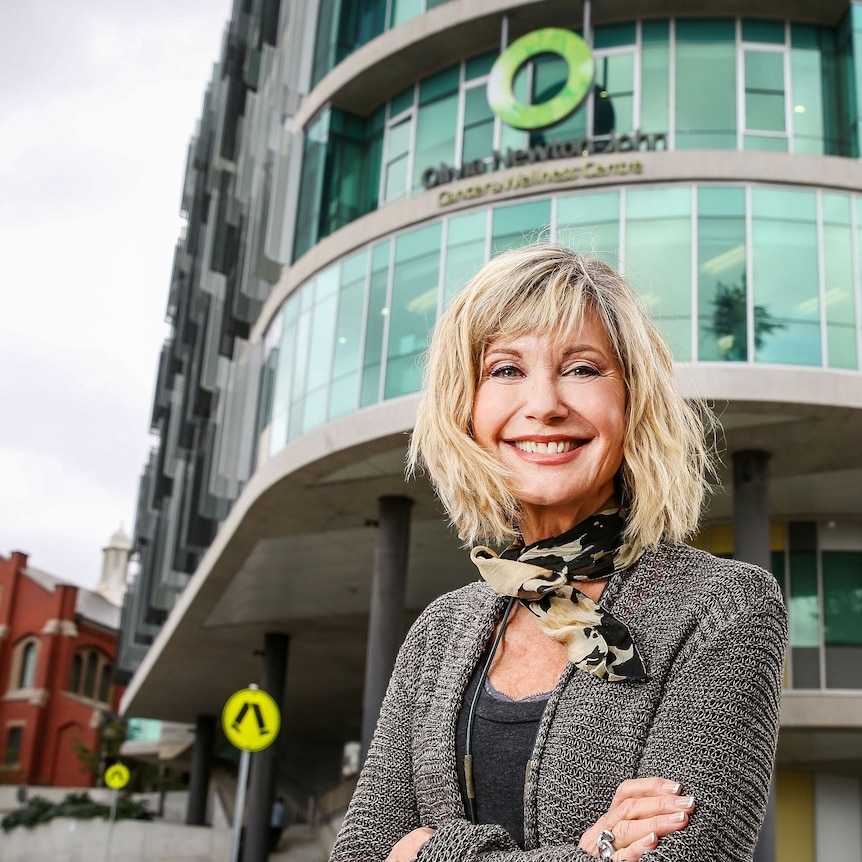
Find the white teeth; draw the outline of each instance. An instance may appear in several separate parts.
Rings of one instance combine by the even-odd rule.
[[[520,441],[515,441],[515,446],[520,450],[528,453],[557,454],[571,451],[578,446],[574,441],[554,441],[546,443],[528,440],[522,440]]]

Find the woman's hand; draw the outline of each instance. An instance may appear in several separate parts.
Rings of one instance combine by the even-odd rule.
[[[638,862],[643,854],[657,845],[659,838],[682,829],[687,825],[689,815],[694,807],[694,797],[680,796],[680,784],[661,778],[628,779],[619,785],[608,812],[583,834],[579,843],[580,849],[598,858],[597,840],[603,830],[610,830],[614,837],[614,862]]]
[[[386,858],[385,862],[410,862],[415,859],[421,847],[430,837],[434,835],[435,830],[428,827],[421,827],[411,831],[399,840],[393,847],[389,854]]]

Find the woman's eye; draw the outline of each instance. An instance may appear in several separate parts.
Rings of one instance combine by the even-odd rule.
[[[592,377],[597,376],[600,372],[594,366],[580,364],[569,369],[567,373],[569,376],[578,377]]]
[[[501,379],[515,379],[521,375],[520,369],[513,365],[505,365],[492,368],[488,376]]]

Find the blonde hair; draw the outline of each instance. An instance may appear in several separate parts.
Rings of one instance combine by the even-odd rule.
[[[464,544],[486,541],[502,544],[516,537],[520,506],[508,485],[506,470],[471,437],[471,415],[487,345],[497,337],[573,331],[589,312],[595,314],[604,326],[624,376],[627,392],[623,460],[617,483],[629,512],[625,539],[634,549],[656,544],[660,540],[681,541],[695,531],[713,470],[713,452],[705,443],[716,422],[706,405],[688,403],[675,388],[673,358],[662,337],[629,284],[600,258],[582,256],[557,245],[540,243],[504,252],[487,263],[454,298],[436,325],[426,357],[423,390],[408,453],[408,476],[424,467]]]

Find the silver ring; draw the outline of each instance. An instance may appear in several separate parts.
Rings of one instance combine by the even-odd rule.
[[[615,849],[613,844],[614,840],[614,834],[609,830],[605,829],[600,834],[597,840],[597,848],[600,860],[611,860]]]

